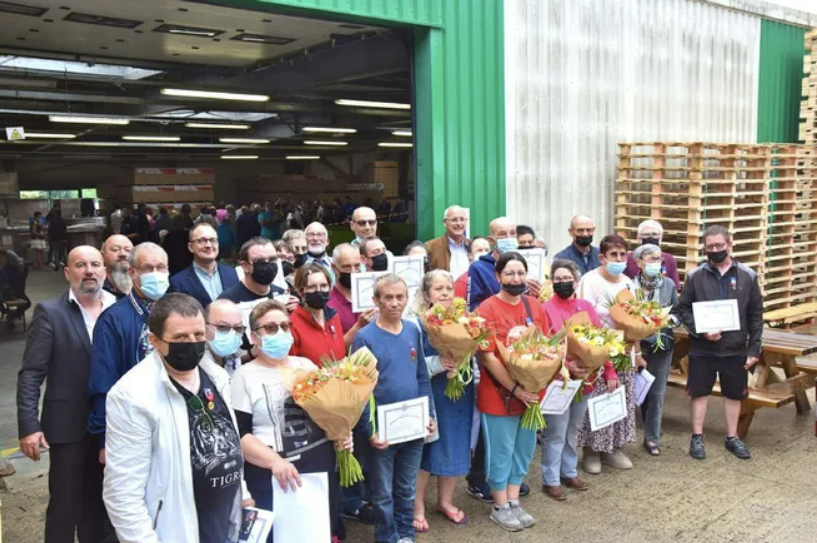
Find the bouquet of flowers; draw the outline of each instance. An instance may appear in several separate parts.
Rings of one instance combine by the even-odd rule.
[[[562,331],[551,338],[544,335],[538,327],[531,326],[516,339],[507,346],[498,343],[498,349],[510,374],[525,391],[536,394],[544,390],[557,375],[561,373],[566,384],[569,379],[569,374],[564,364],[567,347],[564,340],[565,335]],[[538,401],[528,405],[522,417],[521,424],[523,428],[534,430],[545,428],[545,422]]]
[[[540,290],[539,301],[543,303],[549,301],[553,297],[554,293],[552,281],[548,279],[545,279],[542,284]]]
[[[630,359],[626,353],[626,344],[622,331],[603,328],[593,326],[587,312],[580,312],[575,315],[566,323],[568,352],[571,356],[581,361],[582,366],[591,374],[599,370],[606,360],[610,360],[619,372],[625,370],[631,366]]]
[[[294,380],[291,393],[293,399],[325,433],[329,440],[335,442],[344,440],[351,434],[372,394],[378,380],[377,361],[370,351],[365,347],[339,361],[322,358],[322,367],[298,375]],[[361,466],[349,450],[338,450],[337,454],[341,486],[348,487],[363,479]]]
[[[618,328],[624,331],[625,338],[629,341],[638,341],[646,338],[658,332],[663,328],[670,326],[670,314],[671,308],[662,308],[658,302],[647,300],[642,290],[638,289],[635,295],[626,289],[618,293],[614,301],[610,305],[610,315]],[[663,349],[663,343],[660,332],[656,340],[656,348]]]
[[[471,360],[478,348],[487,346],[490,333],[486,326],[485,320],[474,313],[468,313],[466,300],[456,297],[448,308],[438,303],[428,310],[422,318],[424,327],[428,335],[429,341],[434,348],[438,350],[441,356],[448,356],[460,362],[456,371],[449,371],[447,375],[448,381],[445,392],[446,397],[454,401],[458,400],[463,394],[466,386],[472,379]]]

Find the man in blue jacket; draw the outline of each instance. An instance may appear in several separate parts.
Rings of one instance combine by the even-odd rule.
[[[154,243],[144,242],[135,247],[129,256],[130,272],[133,283],[132,291],[125,297],[119,300],[102,314],[95,325],[90,363],[89,389],[91,405],[88,427],[89,432],[99,437],[100,445],[100,462],[104,464],[105,408],[107,393],[119,379],[152,351],[148,341],[148,319],[153,303],[164,295],[168,288],[168,257],[164,250]]]
[[[219,244],[217,232],[206,221],[195,225],[189,232],[188,250],[193,254],[193,262],[190,266],[175,274],[170,280],[169,292],[180,292],[192,296],[205,308],[213,301],[219,298],[223,291],[238,283],[238,277],[233,267],[217,262],[219,251]]]

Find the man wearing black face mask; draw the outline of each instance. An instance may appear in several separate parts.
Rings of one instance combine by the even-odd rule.
[[[596,228],[593,219],[585,215],[577,215],[572,218],[568,232],[573,240],[572,244],[555,255],[553,260],[562,259],[572,260],[578,267],[582,275],[600,266],[599,251],[597,247],[592,246],[593,236]]]
[[[361,257],[359,249],[351,244],[345,243],[335,247],[332,257],[332,266],[334,275],[337,279],[330,293],[327,306],[336,311],[339,317],[344,337],[345,345],[347,350],[351,345],[357,332],[368,324],[374,318],[375,310],[373,309],[363,313],[354,313],[352,309],[351,294],[352,274],[362,272]]]
[[[361,244],[360,249],[362,260],[366,267],[366,271],[387,271],[389,267],[389,257],[384,243],[378,238],[374,237],[366,240]]]
[[[732,240],[729,231],[721,226],[710,226],[704,233],[704,247],[708,261],[688,274],[678,304],[673,311],[690,333],[690,351],[687,389],[690,399],[693,433],[689,451],[692,458],[705,459],[703,429],[708,399],[717,377],[720,382],[727,428],[725,447],[740,459],[750,459],[750,453],[737,434],[741,403],[748,395],[748,371],[759,361],[763,323],[763,302],[757,274],[747,266],[739,263],[731,256]],[[697,302],[733,299],[737,302],[741,330],[697,334],[692,305]]]
[[[659,222],[650,219],[640,223],[637,230],[637,236],[639,245],[653,244],[660,247],[663,236],[663,227]],[[674,256],[662,250],[662,275],[672,280],[676,284],[676,289],[680,289],[681,284],[678,273],[677,262]],[[631,251],[627,257],[627,266],[624,273],[627,277],[634,279],[639,275],[640,269]]]
[[[154,304],[149,323],[149,341],[154,345],[154,352],[116,383],[108,395],[107,463],[104,485],[104,500],[119,539],[123,541],[160,541],[218,543],[237,540],[242,518],[242,507],[254,504],[243,486],[243,456],[235,416],[230,403],[230,382],[226,372],[204,356],[206,328],[202,306],[190,296],[176,293],[166,295]]]

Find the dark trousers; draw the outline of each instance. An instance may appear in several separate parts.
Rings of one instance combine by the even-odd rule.
[[[485,483],[485,448],[482,427],[480,424],[478,435],[478,440],[472,456],[470,470],[466,478],[469,485],[481,488]]]
[[[49,257],[53,249],[54,261],[54,265],[55,269],[59,268],[61,261],[67,265],[66,255],[67,241],[51,241],[49,244],[50,248],[49,253]]]
[[[117,541],[103,504],[102,495],[103,467],[99,462],[99,441],[88,434],[82,442],[63,444],[51,444],[49,478],[48,482],[50,498],[46,514],[45,543],[74,543],[76,534],[80,543],[113,543]]]

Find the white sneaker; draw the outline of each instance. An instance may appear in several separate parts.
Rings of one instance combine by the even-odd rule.
[[[523,530],[524,527],[511,510],[510,506],[499,509],[492,507],[490,519],[509,532],[517,532]]]
[[[534,518],[528,513],[518,505],[515,506],[512,504],[510,509],[511,511],[522,526],[522,527],[526,529],[532,527],[536,522]]]
[[[617,469],[628,470],[633,468],[633,464],[630,460],[620,449],[616,449],[613,454],[605,453],[602,456],[602,461],[612,467]]]
[[[582,462],[582,464],[584,471],[590,474],[600,474],[602,469],[600,456],[597,452],[585,447]]]

